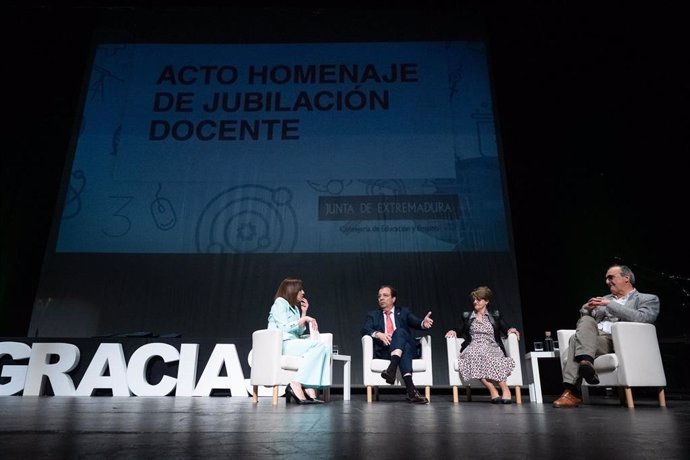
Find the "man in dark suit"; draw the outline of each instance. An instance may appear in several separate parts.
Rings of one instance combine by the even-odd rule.
[[[390,366],[380,374],[389,385],[394,383],[397,370],[399,366],[406,388],[408,402],[413,403],[428,404],[427,398],[421,396],[415,387],[412,378],[412,360],[416,357],[417,349],[415,339],[410,329],[425,330],[430,328],[433,324],[430,311],[422,320],[416,316],[407,308],[395,306],[397,292],[392,286],[384,285],[379,288],[378,295],[379,309],[368,312],[361,330],[361,335],[369,335],[373,338],[374,352],[374,357],[378,359],[390,359]]]

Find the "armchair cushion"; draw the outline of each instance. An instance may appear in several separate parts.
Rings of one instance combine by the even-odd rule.
[[[391,360],[379,359],[372,359],[370,369],[374,372],[380,373],[388,368]],[[413,373],[417,373],[426,371],[427,364],[425,360],[421,359],[414,359],[412,363],[413,367]]]
[[[606,354],[599,357],[595,360],[594,367],[597,372],[609,372],[614,370],[619,366],[617,357],[615,353],[609,353],[611,354]]]

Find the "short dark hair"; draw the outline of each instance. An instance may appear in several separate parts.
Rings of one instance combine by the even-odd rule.
[[[391,292],[391,296],[397,298],[397,291],[393,286],[389,285],[382,285],[379,287],[379,291],[384,288],[389,288]]]

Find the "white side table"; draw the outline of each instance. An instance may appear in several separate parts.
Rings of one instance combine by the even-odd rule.
[[[343,362],[343,400],[348,402],[351,398],[351,355],[335,354],[331,354],[331,374],[332,372],[333,362],[338,361]],[[330,400],[330,389],[328,389],[325,399],[328,401]]]
[[[538,360],[541,358],[559,358],[559,350],[553,351],[528,352],[525,356],[530,382],[528,387],[529,389],[530,402],[539,403],[543,403],[541,384],[539,371]]]

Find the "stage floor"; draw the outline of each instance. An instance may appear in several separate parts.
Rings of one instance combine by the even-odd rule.
[[[636,408],[630,410],[618,405],[617,399],[593,398],[592,404],[576,409],[554,409],[550,404],[492,405],[482,396],[454,405],[449,394],[435,395],[429,405],[409,405],[402,394],[383,394],[380,401],[368,404],[364,394],[353,394],[351,401],[342,401],[342,395],[334,394],[332,403],[321,405],[287,405],[282,397],[274,407],[269,398],[261,398],[256,406],[249,397],[51,397],[29,397],[13,396],[0,398],[0,456],[7,459],[134,458],[258,458],[279,457],[294,458],[439,459],[453,457],[498,459],[509,458],[580,459],[617,458],[690,459],[690,400],[667,400],[667,408],[659,408],[653,398],[636,402]]]

